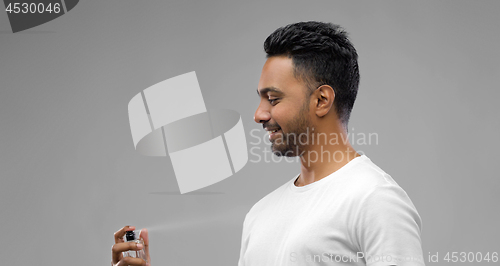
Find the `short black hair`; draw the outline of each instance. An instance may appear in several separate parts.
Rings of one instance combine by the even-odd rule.
[[[311,93],[318,87],[322,85],[329,85],[334,89],[335,95],[334,104],[336,113],[346,129],[349,119],[357,94],[360,76],[357,60],[358,56],[356,51],[343,28],[338,25],[327,23],[313,21],[296,23],[285,26],[278,29],[268,36],[264,43],[264,49],[267,54],[267,58],[275,56],[287,56],[292,59],[294,67],[294,75],[298,78],[305,81],[309,88]]]

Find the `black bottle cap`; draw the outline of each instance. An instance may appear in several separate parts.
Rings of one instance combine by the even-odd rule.
[[[127,231],[126,234],[126,241],[132,241],[136,239],[135,236],[135,232],[133,231]]]

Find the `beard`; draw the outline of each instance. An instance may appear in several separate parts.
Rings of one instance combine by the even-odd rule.
[[[288,132],[284,132],[280,126],[282,132],[281,136],[271,143],[271,147],[272,151],[276,156],[281,157],[281,156],[290,157],[301,156],[304,152],[306,147],[309,143],[309,135],[313,132],[310,132],[311,125],[309,120],[307,116],[309,109],[308,101],[305,101],[305,103],[300,110],[297,116],[293,120],[286,124],[286,128],[288,128]]]

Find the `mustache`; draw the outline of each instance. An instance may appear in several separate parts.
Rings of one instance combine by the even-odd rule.
[[[262,124],[263,128],[263,129],[268,128],[281,128],[279,124],[278,123],[272,124],[268,122]]]

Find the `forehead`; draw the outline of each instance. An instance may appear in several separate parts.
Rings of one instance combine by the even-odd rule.
[[[294,68],[292,59],[285,56],[275,56],[267,59],[263,67],[258,87],[259,92],[267,88],[276,88],[286,93],[302,92],[305,87],[305,85],[302,81],[297,79],[294,75]]]

